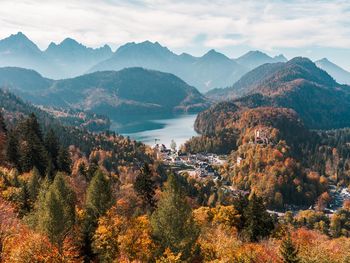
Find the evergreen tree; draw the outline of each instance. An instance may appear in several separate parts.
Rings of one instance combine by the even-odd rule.
[[[6,146],[5,148],[6,142],[6,137],[7,131],[3,116],[2,115],[0,110],[0,164],[5,162],[6,156],[5,152],[6,150]]]
[[[249,202],[249,203],[244,212],[244,216],[245,220],[243,232],[245,237],[252,242],[256,242],[260,239],[268,236],[274,228],[273,219],[266,210],[266,208],[261,197],[257,197],[254,192]]]
[[[28,187],[26,182],[22,182],[19,188],[20,189],[18,197],[19,209],[19,216],[22,217],[26,214],[31,210],[31,206],[30,204]]]
[[[6,133],[7,131],[5,121],[2,113],[0,110],[0,133]]]
[[[14,131],[10,131],[8,134],[7,144],[6,151],[7,156],[7,160],[17,168],[17,170],[21,171],[20,160],[19,145],[18,138]]]
[[[152,179],[152,173],[147,163],[145,163],[143,169],[142,167],[141,173],[137,176],[134,184],[134,188],[136,192],[142,199],[145,208],[153,209],[155,205],[154,197],[155,193],[155,187],[156,189],[155,183]]]
[[[63,174],[58,173],[53,182],[46,191],[45,188],[40,192],[36,206],[36,210],[34,214],[34,219],[36,223],[36,228],[40,231],[46,234],[51,242],[57,245],[61,253],[63,246],[63,242],[65,238],[69,233],[75,222],[75,197],[74,193],[70,188],[65,179]]]
[[[99,168],[97,160],[93,159],[90,164],[89,166],[86,175],[87,173],[87,178],[86,178],[89,182],[92,179],[96,172]]]
[[[90,262],[94,257],[91,246],[92,242],[92,238],[97,227],[98,219],[100,217],[106,213],[108,209],[112,206],[113,202],[112,190],[110,180],[100,170],[96,170],[95,174],[91,180],[87,190],[86,198],[85,211],[85,216],[82,227],[83,241],[83,253],[85,256],[85,261]]]
[[[34,167],[31,172],[31,176],[28,182],[28,187],[29,197],[32,204],[34,204],[37,198],[40,188],[40,175],[38,170]]]
[[[46,135],[45,140],[45,146],[49,156],[51,158],[54,169],[57,168],[57,163],[59,151],[60,148],[59,141],[55,133],[52,128],[50,128]]]
[[[58,154],[58,158],[57,162],[58,170],[65,173],[70,174],[71,172],[71,166],[72,162],[68,151],[66,148],[62,147],[60,147]]]
[[[36,115],[33,113],[31,113],[27,119],[25,121],[23,125],[23,133],[26,134],[33,134],[38,138],[40,142],[43,142],[43,137],[39,122],[38,121]]]
[[[174,253],[181,253],[183,261],[189,258],[193,247],[198,237],[198,229],[194,221],[192,214],[192,210],[186,200],[185,195],[175,175],[170,174],[168,178],[166,187],[158,204],[157,208],[152,215],[151,219],[151,223],[153,230],[153,234],[161,249],[160,253],[163,253],[166,248],[168,248]]]
[[[280,252],[282,260],[285,263],[299,263],[300,261],[299,257],[298,256],[298,250],[294,245],[292,241],[290,233],[288,231],[287,237],[283,239],[283,240],[280,247]]]
[[[31,114],[22,124],[19,128],[22,139],[21,146],[21,167],[23,172],[29,172],[35,166],[43,177],[46,171],[47,163],[48,158],[46,149],[43,142],[42,133],[39,124],[35,115]]]

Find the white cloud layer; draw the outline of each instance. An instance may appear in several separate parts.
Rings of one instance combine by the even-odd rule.
[[[286,48],[308,48],[313,47],[346,48],[350,47],[350,1],[346,0],[293,0],[289,1],[285,0],[211,0],[106,0],[21,0],[0,0],[0,39],[18,31],[22,31],[38,44],[42,48],[46,48],[50,41],[59,42],[67,36],[72,37],[89,46],[98,46],[108,43],[115,47],[126,42],[133,41],[139,42],[145,40],[157,41],[173,49],[184,50],[188,48],[202,50],[212,48],[224,49],[230,47],[240,46],[271,51]]]

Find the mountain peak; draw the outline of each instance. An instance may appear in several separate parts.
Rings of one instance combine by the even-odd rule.
[[[212,49],[210,50],[200,58],[205,59],[218,59],[231,60],[228,57],[221,53],[216,51],[215,49]]]
[[[280,54],[276,56],[275,55],[274,60],[277,62],[286,62],[289,60],[282,54]]]
[[[253,50],[255,51],[250,51],[246,53],[240,57],[239,56],[238,60],[251,59],[271,59],[271,57],[264,53],[258,50]]]
[[[77,42],[77,41],[73,39],[68,37],[69,38],[65,38],[60,44],[61,45],[74,46],[78,46],[79,44],[79,46],[83,45]]]
[[[17,51],[24,52],[30,50],[34,52],[39,53],[41,52],[35,43],[32,42],[26,35],[21,32],[16,33],[18,34],[12,34],[8,37],[4,39],[0,40],[0,49],[2,50],[6,50],[7,52],[11,52],[15,50]]]

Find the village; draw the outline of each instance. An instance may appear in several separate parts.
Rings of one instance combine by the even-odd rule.
[[[163,144],[155,142],[152,148],[156,154],[156,158],[172,168],[172,170],[179,174],[185,174],[199,181],[211,180],[214,182],[220,182],[220,187],[227,193],[233,196],[244,195],[249,194],[249,192],[237,189],[228,181],[223,178],[218,171],[220,166],[227,164],[227,155],[219,155],[212,153],[198,153],[194,154],[184,153],[176,149],[176,143],[172,141],[169,149]],[[332,200],[324,210],[325,214],[329,216],[335,213],[337,209],[341,207],[346,200],[350,200],[350,193],[348,189],[343,187],[339,188],[334,185],[330,185],[329,192]],[[266,129],[258,129],[254,131],[255,139],[249,143],[260,144],[273,144]],[[289,210],[296,214],[300,209],[300,207],[288,206],[285,210]],[[284,213],[279,211],[267,210],[269,213],[279,217],[284,215]],[[236,162],[237,166],[243,161],[242,157],[238,156]],[[314,210],[313,205],[307,209]]]

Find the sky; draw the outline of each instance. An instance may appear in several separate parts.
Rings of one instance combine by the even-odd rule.
[[[42,49],[46,49],[51,41],[58,43],[68,36],[88,46],[95,47],[108,44],[114,49],[127,42],[157,41],[176,53],[186,52],[198,56],[202,55],[210,49],[214,49],[225,54],[230,57],[235,58],[250,50],[261,50],[270,55],[277,55],[282,53],[288,58],[299,56],[305,56],[314,60],[326,57],[346,69],[350,71],[350,0],[216,0],[77,0],[0,0],[0,38],[4,38],[19,31],[23,32]]]

